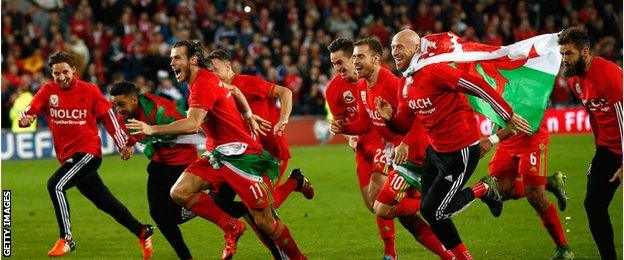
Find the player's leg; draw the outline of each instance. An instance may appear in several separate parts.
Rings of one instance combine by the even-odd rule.
[[[422,196],[421,213],[430,225],[435,235],[446,248],[451,250],[457,259],[471,259],[470,253],[462,242],[458,232],[454,224],[449,218],[445,218],[445,215],[453,214],[445,211],[448,207],[448,203],[442,203],[446,200],[451,200],[460,186],[464,184],[467,170],[476,166],[476,163],[469,161],[470,157],[476,157],[478,160],[478,147],[471,152],[474,154],[465,160],[467,165],[461,167],[457,164],[464,164],[464,160],[459,158],[466,158],[466,153],[459,151],[455,153],[455,159],[445,156],[441,156],[428,146],[425,161],[423,166],[422,189]],[[459,176],[460,174],[449,172],[452,168],[447,167],[462,168],[465,176]],[[466,201],[471,198],[463,198]]]
[[[383,171],[383,166],[376,167],[372,160],[362,151],[356,151],[356,169],[359,187],[366,207],[373,213],[373,205],[378,193],[378,188],[371,188],[371,183],[375,182],[374,186],[379,186],[379,182],[385,180],[385,175],[380,176],[376,174],[377,178],[373,179],[374,171]],[[394,219],[386,219],[376,216],[375,219],[380,237],[384,244],[384,257],[391,259],[396,259],[395,230]],[[375,193],[370,192],[377,190]]]
[[[147,170],[148,174],[147,189],[148,202],[151,216],[160,231],[175,251],[179,259],[191,259],[192,257],[188,248],[184,241],[182,234],[178,225],[184,221],[182,207],[176,204],[170,197],[169,192],[171,188],[186,167],[186,165],[176,166],[166,164],[153,161],[150,161]]]
[[[51,256],[61,256],[74,250],[75,244],[73,240],[71,231],[70,212],[69,204],[66,195],[66,190],[76,185],[83,176],[87,175],[90,171],[98,168],[101,162],[101,158],[82,153],[76,153],[61,166],[49,179],[47,185],[48,191],[53,204],[57,221],[59,228],[59,238],[55,245],[48,253]]]
[[[496,151],[488,165],[488,169],[489,175],[495,177],[498,183],[497,188],[503,200],[514,199],[518,199],[516,189],[518,184],[516,180],[517,178],[521,178],[522,176],[518,174],[518,158],[513,156],[509,151],[504,148],[498,147]],[[524,192],[524,185],[522,184],[521,190]]]
[[[277,187],[272,191],[275,196],[274,207],[279,208],[289,195],[294,191],[298,191],[302,193],[306,199],[313,199],[315,192],[314,188],[308,179],[306,178],[301,170],[297,168],[292,170],[287,179],[283,184]]]
[[[211,194],[218,206],[222,209],[229,215],[235,218],[243,217],[261,242],[269,249],[274,259],[278,260],[283,259],[287,259],[285,255],[268,235],[260,229],[244,204],[239,201],[234,201],[236,194],[232,188],[227,185],[220,187],[220,188],[218,193],[211,193]]]
[[[275,218],[271,206],[273,199],[269,188],[261,177],[245,173],[241,171],[232,171],[227,166],[223,166],[220,171],[226,171],[223,175],[228,185],[238,194],[242,201],[247,207],[261,230],[268,234],[289,259],[305,259],[305,257],[300,251],[288,228],[279,219]]]
[[[222,258],[231,258],[235,252],[238,239],[243,233],[246,227],[243,222],[230,216],[217,206],[213,198],[204,191],[207,190],[218,192],[218,189],[225,184],[224,176],[231,173],[223,173],[224,166],[219,170],[215,170],[206,157],[193,162],[178,179],[171,189],[170,194],[172,198],[177,204],[206,219],[218,225],[224,232],[225,246],[223,253]]]
[[[397,216],[401,224],[413,235],[415,239],[432,252],[444,259],[453,259],[453,254],[445,249],[444,247],[435,236],[429,226],[422,217],[416,214],[420,207],[420,193],[415,190],[402,176],[398,174],[396,170],[391,170],[387,180],[379,193],[374,205],[375,214],[386,219],[392,219]],[[410,209],[397,210],[398,207],[409,199],[416,201],[415,205],[410,206]]]
[[[152,255],[152,247],[151,240],[154,228],[150,225],[139,222],[129,211],[109,190],[102,181],[95,168],[92,172],[77,184],[78,190],[93,203],[98,208],[111,216],[119,223],[131,232],[138,238],[138,242],[143,254],[144,258],[147,259]]]
[[[556,259],[572,259],[574,256],[570,249],[557,212],[555,205],[549,201],[545,191],[545,186],[547,182],[546,177],[547,159],[546,155],[547,153],[546,144],[540,144],[533,149],[525,151],[516,155],[519,159],[518,172],[522,174],[525,187],[526,199],[539,215],[543,225],[548,232],[557,247],[554,257]]]
[[[600,253],[602,259],[617,259],[614,243],[614,234],[608,210],[610,204],[615,192],[620,185],[619,181],[609,182],[613,175],[621,166],[622,156],[614,153],[605,148],[599,147],[596,151],[595,155],[590,165],[587,177],[587,189],[584,204],[589,223],[590,230]]]

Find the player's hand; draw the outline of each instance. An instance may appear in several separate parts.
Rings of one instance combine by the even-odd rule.
[[[245,119],[246,123],[248,127],[251,131],[254,136],[260,136],[258,135],[266,136],[266,131],[261,128],[260,124],[254,116],[253,114],[252,116]],[[259,117],[255,116],[258,118],[261,118]]]
[[[259,128],[259,130],[253,133],[257,134],[256,135],[260,134],[264,136],[266,136],[266,133],[270,131],[271,131],[271,123],[257,115],[253,114],[251,118],[252,120],[256,122]]]
[[[36,116],[29,115],[25,115],[24,117],[19,118],[19,123],[18,121],[19,127],[25,128],[23,127],[29,127],[36,118]]]
[[[399,145],[394,148],[394,153],[393,162],[396,164],[405,164],[407,161],[409,153],[409,146],[402,142]]]
[[[273,129],[273,134],[276,135],[282,135],[285,128],[288,123],[288,120],[285,120],[277,122]]]
[[[122,148],[120,152],[121,156],[121,157],[123,160],[127,160],[131,158],[133,156],[134,152],[134,150],[132,146],[127,146],[123,148]]]
[[[334,134],[340,134],[342,131],[342,121],[340,120],[332,120],[330,123],[330,132]]]
[[[616,182],[614,181],[619,180],[620,183],[622,183],[623,173],[622,165],[616,172],[613,177],[608,181],[612,182]]]
[[[523,117],[516,113],[517,114],[514,114],[510,120],[506,122],[509,129],[514,133],[518,132],[523,134],[530,135],[531,133],[531,128],[529,124],[526,119],[523,118]]]
[[[393,109],[389,103],[384,99],[378,96],[375,100],[375,106],[381,118],[385,120],[386,121],[390,121],[392,117],[393,111]]]
[[[136,120],[137,119],[129,119],[126,124],[126,126],[131,134],[135,135],[140,134],[149,135],[153,135],[154,133],[152,126],[149,125],[144,122]]]
[[[480,158],[484,158],[482,157],[489,152],[492,149],[493,145],[490,140],[486,138],[482,138],[479,143],[480,147]]]

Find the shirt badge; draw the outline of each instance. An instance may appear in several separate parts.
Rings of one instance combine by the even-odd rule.
[[[50,106],[55,107],[57,107],[59,103],[59,99],[58,95],[54,94],[52,94],[49,98],[49,102]]]
[[[355,98],[351,91],[348,91],[348,90],[343,93],[343,98],[346,104],[347,103],[351,103],[355,101]]]

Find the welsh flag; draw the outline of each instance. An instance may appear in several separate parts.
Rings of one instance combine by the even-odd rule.
[[[511,105],[515,112],[522,116],[530,123],[532,131],[536,131],[540,124],[561,63],[557,34],[544,34],[524,40],[508,46],[495,46],[465,41],[455,34],[448,32],[429,35],[421,38],[421,48],[422,54],[413,58],[408,69],[404,72],[404,76],[408,77],[426,65],[442,62],[447,62],[456,67],[484,79],[501,94],[504,99]],[[506,127],[505,123],[489,104],[474,96],[466,95],[475,110],[488,118],[499,126]]]

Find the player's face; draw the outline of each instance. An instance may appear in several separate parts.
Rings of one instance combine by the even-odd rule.
[[[211,62],[210,66],[210,70],[216,74],[221,80],[225,80],[229,72],[232,70],[230,65],[229,62],[220,60],[218,59],[212,59]]]
[[[52,76],[55,82],[59,84],[61,88],[67,88],[69,87],[76,69],[75,67],[71,67],[68,63],[64,62],[60,63],[57,63],[52,65],[51,70]]]
[[[349,82],[353,82],[357,81],[358,77],[355,71],[354,66],[352,62],[348,56],[342,51],[338,51],[330,53],[330,60],[333,67],[340,76]]]
[[[585,63],[586,58],[588,58],[589,49],[590,48],[586,47],[580,50],[573,44],[565,44],[560,46],[560,50],[564,67],[564,76],[569,77],[583,74],[586,68]]]
[[[116,111],[121,114],[124,120],[131,119],[129,118],[134,118],[136,113],[138,102],[137,96],[131,95],[133,96],[125,95],[118,95],[112,97],[113,106]]]
[[[189,80],[191,72],[190,69],[190,60],[187,55],[187,51],[185,46],[179,46],[181,47],[172,48],[170,57],[171,59],[170,65],[173,71],[178,82],[184,82]]]
[[[368,45],[360,45],[354,47],[354,51],[352,57],[352,61],[354,65],[356,73],[359,78],[366,78],[370,77],[373,73],[373,71],[380,58],[380,55],[375,54],[369,49]]]
[[[413,56],[417,53],[419,48],[420,48],[418,44],[409,41],[410,38],[406,37],[394,37],[391,44],[391,52],[395,62],[396,69],[399,71],[405,71],[409,66],[411,60]]]

